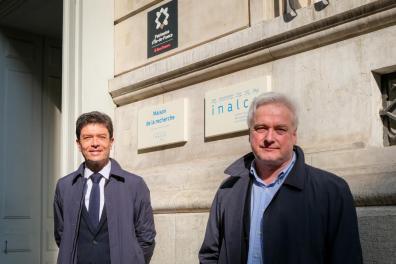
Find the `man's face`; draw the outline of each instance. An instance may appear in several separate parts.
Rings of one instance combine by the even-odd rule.
[[[293,123],[293,114],[287,107],[279,103],[270,103],[258,107],[253,118],[253,123],[250,129],[250,133],[249,138],[252,150],[256,158],[256,163],[258,166],[281,167],[291,159],[293,151],[293,147],[296,143],[297,136],[296,135],[296,129]]]
[[[110,137],[108,130],[104,124],[96,123],[92,123],[86,125],[81,129],[80,138],[76,141],[81,152],[84,157],[88,167],[94,167],[100,169],[106,165],[109,160],[110,151],[113,143],[114,139]]]

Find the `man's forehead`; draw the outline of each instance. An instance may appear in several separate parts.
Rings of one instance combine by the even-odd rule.
[[[290,118],[293,116],[293,112],[286,106],[282,104],[276,103],[271,103],[273,104],[268,104],[262,105],[257,108],[255,112],[255,117],[258,118],[256,117],[276,116],[289,116]]]
[[[258,108],[257,108],[253,119],[254,121],[254,125],[259,125],[263,123],[268,121],[272,122],[276,122],[277,127],[278,126],[293,126],[293,113],[286,105],[279,103],[270,103],[259,106]]]
[[[259,108],[274,109],[282,109],[286,110],[290,112],[292,112],[290,108],[285,104],[281,102],[270,102],[257,106],[256,110],[261,109]]]
[[[89,123],[85,125],[81,128],[81,133],[93,131],[97,131],[99,130],[105,132],[109,132],[105,124],[99,123]]]

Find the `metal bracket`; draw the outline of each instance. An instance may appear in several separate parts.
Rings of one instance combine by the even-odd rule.
[[[285,14],[291,18],[293,18],[297,16],[297,14],[294,8],[292,7],[291,0],[287,0],[285,1],[286,3]]]
[[[297,12],[296,12],[295,8],[293,8],[292,0],[284,0],[285,5],[285,9],[284,14],[286,21],[290,21],[297,16]],[[319,11],[325,8],[329,5],[329,0],[314,0],[314,7],[316,11]]]

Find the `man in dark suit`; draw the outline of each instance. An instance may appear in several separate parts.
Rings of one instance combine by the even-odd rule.
[[[341,178],[328,172],[310,166],[305,163],[303,150],[296,145],[298,120],[295,106],[292,101],[282,94],[271,92],[258,96],[251,104],[248,115],[249,139],[252,151],[229,166],[225,172],[230,175],[220,186],[213,201],[204,240],[199,253],[200,263],[238,264],[242,263],[255,264],[269,264],[276,263],[289,264],[346,263],[351,264],[362,263],[362,255],[358,231],[357,219],[352,196],[347,183]]]
[[[110,117],[105,114],[96,111],[81,115],[76,122],[76,142],[85,160],[77,170],[59,180],[56,187],[54,202],[54,229],[55,239],[59,249],[57,264],[86,264],[90,263],[101,264],[120,264],[135,263],[140,264],[149,263],[154,249],[156,232],[155,231],[149,191],[142,178],[123,170],[115,160],[109,158],[113,140],[113,126]]]

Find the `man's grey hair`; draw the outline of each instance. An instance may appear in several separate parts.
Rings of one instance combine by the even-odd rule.
[[[252,127],[255,114],[256,110],[261,106],[269,104],[279,104],[283,105],[288,108],[291,112],[293,116],[292,119],[292,123],[297,130],[298,122],[298,120],[297,107],[293,100],[289,98],[285,95],[280,93],[274,92],[267,92],[261,94],[254,98],[249,108],[247,120],[247,122],[249,129]]]

